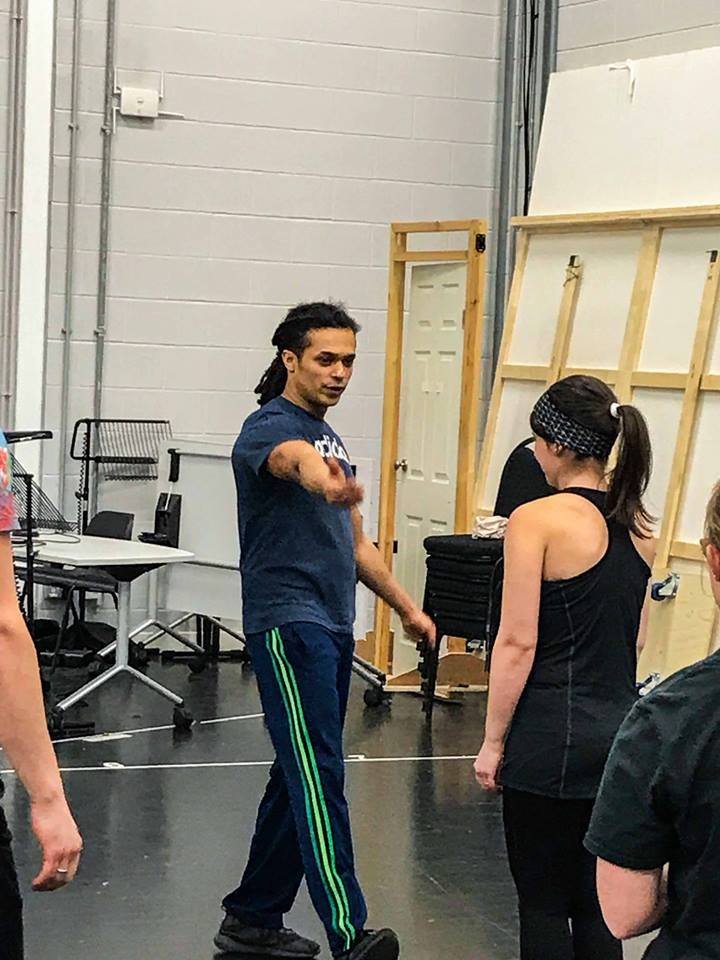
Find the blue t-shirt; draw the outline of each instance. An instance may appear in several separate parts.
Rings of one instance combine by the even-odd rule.
[[[238,497],[244,627],[247,634],[259,633],[294,622],[314,622],[336,631],[352,632],[355,616],[356,567],[350,508],[328,504],[321,496],[310,494],[296,482],[276,478],[267,469],[268,456],[283,442],[303,440],[315,446],[325,459],[336,458],[349,476],[352,471],[343,442],[327,424],[283,397],[277,397],[248,417],[235,444],[232,459]]]

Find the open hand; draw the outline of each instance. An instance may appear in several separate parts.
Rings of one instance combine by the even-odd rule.
[[[33,803],[31,811],[32,829],[40,845],[43,860],[40,871],[32,883],[33,890],[41,892],[56,890],[73,881],[78,868],[82,846],[82,840],[65,798],[61,797],[48,802]]]
[[[329,472],[329,476],[324,486],[323,494],[327,502],[334,505],[351,507],[361,503],[364,497],[364,489],[353,476],[348,476],[336,459],[332,458],[326,461]]]
[[[483,744],[474,764],[474,769],[477,782],[486,791],[496,791],[500,789],[498,783],[498,774],[503,760],[503,748],[492,744],[486,740]]]

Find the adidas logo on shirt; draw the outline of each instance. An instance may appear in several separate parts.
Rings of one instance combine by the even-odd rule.
[[[332,458],[351,464],[348,455],[343,447],[339,444],[337,440],[326,435],[315,441],[314,445],[316,449],[324,459]]]

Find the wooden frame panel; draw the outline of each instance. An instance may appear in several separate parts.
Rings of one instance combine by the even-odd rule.
[[[701,206],[590,213],[516,217],[511,220],[512,226],[521,228],[529,233],[572,232],[588,232],[594,230],[602,230],[637,229],[651,225],[658,227],[673,227],[715,225],[720,224],[720,205]]]
[[[559,376],[579,373],[597,376],[614,387],[621,402],[631,403],[635,388],[682,392],[682,404],[665,499],[656,568],[659,575],[680,564],[681,576],[688,575],[687,593],[692,595],[703,558],[699,545],[679,539],[678,530],[686,486],[686,472],[698,420],[700,395],[720,392],[720,374],[707,372],[718,321],[718,301],[720,297],[720,258],[717,251],[711,252],[688,370],[640,370],[640,364],[663,238],[667,230],[720,225],[720,205],[711,206],[514,218],[513,224],[519,228],[518,256],[508,308],[506,324],[475,495],[476,513],[487,513],[482,507],[491,491],[486,492],[504,386],[509,381],[553,382]],[[642,237],[618,370],[569,367],[566,362],[568,353],[563,354],[562,343],[567,343],[572,331],[566,328],[568,291],[564,293],[550,366],[507,363],[516,329],[518,303],[531,244],[535,236],[586,234],[598,231],[605,232],[642,231]],[[683,657],[703,645],[697,638],[691,646],[671,643],[689,609],[687,596],[679,605],[653,605],[653,612],[660,634],[657,668],[676,669]]]
[[[518,311],[529,250],[529,237],[525,232],[521,232],[518,239],[516,251],[516,263],[505,316],[505,321],[498,359],[498,368],[493,385],[486,429],[483,443],[475,492],[475,506],[477,511],[482,504],[477,491],[484,491],[488,476],[499,415],[504,383],[508,357]],[[533,379],[546,380],[546,372]],[[537,370],[544,368],[533,368]]]
[[[682,410],[673,460],[656,560],[658,567],[665,568],[669,559],[682,498],[686,484],[686,467],[696,423],[696,416],[702,378],[708,358],[709,348],[717,315],[718,292],[720,288],[720,263],[718,259],[718,250],[713,250],[711,254],[694,342],[689,374],[686,381]]]
[[[648,317],[661,246],[662,232],[658,226],[652,226],[645,229],[640,252],[637,270],[620,361],[620,369],[615,383],[616,393],[621,403],[630,403],[632,399],[632,387],[640,384],[635,383],[633,377],[639,363]]]
[[[571,338],[580,289],[580,283],[582,275],[582,266],[577,255],[572,255],[568,263],[551,358],[546,381],[548,385],[556,381],[566,366],[569,352]]]
[[[403,335],[405,302],[406,264],[416,262],[467,262],[462,375],[459,418],[459,439],[456,489],[455,530],[467,530],[471,521],[473,488],[475,473],[481,375],[481,352],[484,322],[485,256],[486,220],[473,219],[461,221],[430,221],[414,223],[395,223],[391,224],[389,281],[382,439],[378,547],[388,567],[392,570],[397,496],[395,464],[398,449],[403,353]],[[378,598],[375,609],[372,658],[375,664],[385,671],[389,670],[391,609],[386,603]],[[466,232],[468,240],[466,250],[408,251],[408,236],[413,234]]]

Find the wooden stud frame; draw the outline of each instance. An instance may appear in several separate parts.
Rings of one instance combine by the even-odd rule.
[[[578,373],[593,375],[614,386],[621,402],[631,402],[636,387],[683,391],[682,408],[658,544],[657,570],[666,569],[671,559],[702,560],[700,545],[678,541],[676,533],[685,482],[685,469],[696,428],[699,399],[703,393],[720,392],[720,376],[707,373],[707,363],[716,326],[720,293],[720,261],[717,251],[710,251],[708,268],[688,373],[638,370],[664,230],[694,227],[720,227],[720,206],[710,206],[566,215],[519,217],[512,222],[519,230],[516,264],[506,315],[505,325],[474,498],[476,512],[482,512],[504,385],[507,381],[526,381],[547,384],[562,376]],[[572,322],[572,311],[567,306],[570,295],[566,286],[559,315],[553,354],[550,365],[534,366],[507,362],[513,335],[532,236],[600,232],[618,232],[626,230],[640,231],[642,238],[618,369],[574,368],[566,366],[567,349],[562,357],[562,344],[567,341]]]
[[[388,567],[392,568],[396,509],[396,475],[395,466],[398,450],[403,351],[403,327],[405,304],[406,264],[411,263],[446,262],[467,262],[467,269],[462,376],[460,398],[455,520],[455,530],[464,532],[470,529],[475,478],[481,375],[481,356],[484,314],[486,221],[475,219],[459,221],[436,221],[391,224],[388,305],[382,438],[378,547]],[[391,610],[387,604],[378,599],[375,610],[373,660],[383,670],[389,670]],[[467,235],[467,249],[430,251],[408,250],[408,236],[412,234],[436,234],[462,232]]]

